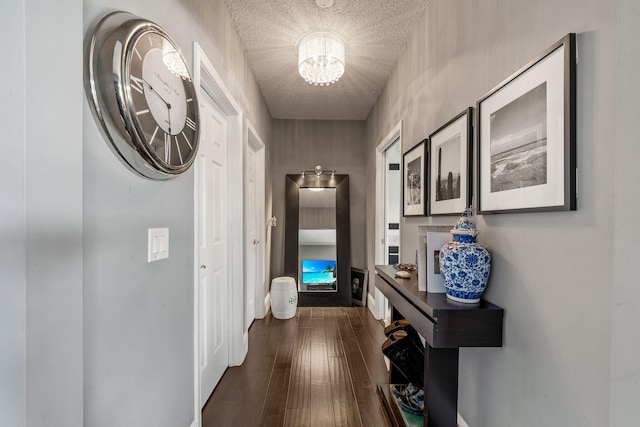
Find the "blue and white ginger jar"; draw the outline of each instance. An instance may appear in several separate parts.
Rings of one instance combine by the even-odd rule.
[[[474,222],[466,216],[462,216],[451,231],[454,240],[442,246],[439,257],[440,268],[446,290],[446,296],[452,300],[465,303],[475,303],[479,302],[488,282],[491,266],[491,256],[487,249],[476,243],[477,228]]]

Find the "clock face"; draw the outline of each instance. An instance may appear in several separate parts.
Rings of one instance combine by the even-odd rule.
[[[159,32],[152,29],[138,35],[131,43],[126,56],[124,81],[126,104],[130,106],[129,116],[142,147],[152,159],[163,167],[169,169],[180,168],[191,163],[197,147],[198,130],[197,105],[195,101],[195,91],[182,56],[171,40]]]
[[[94,25],[85,44],[85,87],[94,116],[113,152],[127,167],[145,177],[152,179],[166,179],[187,171],[196,157],[199,135],[199,115],[196,87],[192,81],[183,56],[169,35],[157,24],[126,12],[116,11],[107,14]]]

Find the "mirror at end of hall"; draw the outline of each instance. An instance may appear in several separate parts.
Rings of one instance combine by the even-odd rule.
[[[299,232],[298,261],[300,276],[298,281],[300,292],[337,292],[338,288],[337,273],[336,224],[336,188],[315,188],[300,188],[299,195]]]

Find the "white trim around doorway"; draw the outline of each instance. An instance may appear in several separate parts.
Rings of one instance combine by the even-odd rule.
[[[376,147],[375,159],[376,163],[375,168],[376,183],[375,204],[375,264],[387,264],[384,258],[385,214],[385,151],[397,140],[402,144],[402,119],[381,141]],[[375,276],[374,272],[370,272],[370,278],[369,289],[375,292],[368,295],[368,306],[373,315],[377,319],[382,319],[384,316],[384,296],[375,286]]]

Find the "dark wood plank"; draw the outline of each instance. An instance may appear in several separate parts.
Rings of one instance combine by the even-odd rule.
[[[340,334],[341,343],[342,343],[346,359],[349,365],[350,372],[353,381],[367,382],[371,379],[361,352],[359,345],[347,316],[346,311],[348,309],[336,310],[339,314],[337,321]]]
[[[369,381],[353,381],[353,386],[359,411],[363,426],[372,427],[386,427],[388,424],[379,399],[376,392],[376,385]]]
[[[337,319],[333,308],[329,308],[324,310],[325,318],[324,327],[326,348],[328,357],[344,357],[345,354],[342,342]]]
[[[297,322],[289,321],[285,323],[282,331],[283,333],[275,361],[270,383],[266,394],[261,417],[260,426],[282,426],[285,421],[285,414],[287,399],[282,397],[288,394],[294,347],[298,328]]]
[[[365,326],[368,333],[374,343],[378,342],[382,343],[387,338],[384,334],[384,323],[380,320],[376,320],[366,306],[361,308],[357,308],[357,311],[361,318],[364,326]]]
[[[311,307],[311,318],[314,319],[324,319],[324,308],[322,307]]]
[[[250,334],[255,337],[259,345],[249,351],[242,367],[228,368],[203,410],[203,420],[229,419],[228,425],[241,425],[254,422],[260,415],[270,380],[282,330],[283,321],[275,320],[267,322],[268,326],[258,324],[250,329]],[[215,425],[220,421],[215,421],[209,425]],[[203,425],[208,425],[203,421]]]
[[[329,357],[329,371],[334,413],[335,425],[348,427],[353,426],[362,425],[358,409],[358,405],[354,393],[348,366],[345,358],[339,357]]]
[[[389,377],[383,358],[381,363],[377,363],[373,366],[367,366],[363,356],[363,352],[375,352],[368,355],[368,359],[381,359],[379,347],[369,344],[371,342],[375,343],[370,337],[384,338],[382,323],[374,319],[369,310],[365,307],[359,308],[354,307],[354,311],[359,314],[362,323],[357,323],[363,327],[357,330],[361,335],[365,329],[369,339],[358,342],[355,330],[351,327],[352,323],[347,321],[353,317],[345,315],[346,324],[341,329],[342,339],[350,366],[355,394],[363,426],[384,426],[388,424],[376,393],[376,384],[379,379]],[[361,347],[363,341],[368,345]],[[352,350],[347,346],[353,346]]]
[[[311,315],[311,307],[298,307],[295,319],[296,317],[297,324],[299,328],[308,327],[308,320],[310,319]]]
[[[373,383],[383,383],[388,381],[388,376],[384,359],[381,349],[381,345],[384,341],[379,343],[372,340],[363,321],[355,312],[348,312],[348,317],[363,358],[365,366]]]
[[[294,348],[291,370],[286,408],[289,409],[308,408],[310,404],[311,368],[311,328],[298,328],[298,332]]]
[[[333,401],[332,397],[329,370],[329,363],[326,348],[324,328],[324,318],[320,319],[313,318],[310,320],[311,328],[311,399],[310,404],[311,426],[326,427],[335,425],[333,414]]]
[[[287,409],[285,414],[284,427],[293,427],[310,426],[310,408],[302,408],[300,409]]]

